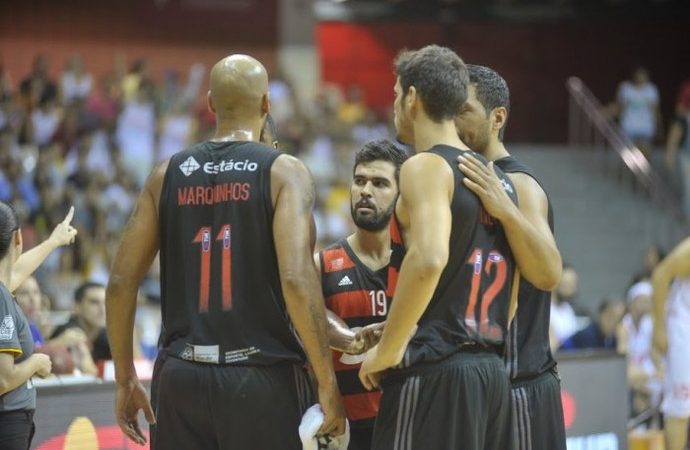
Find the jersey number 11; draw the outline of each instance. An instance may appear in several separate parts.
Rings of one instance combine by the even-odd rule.
[[[210,284],[211,273],[212,235],[211,227],[201,227],[192,242],[196,244],[200,244],[200,254],[201,258],[200,265],[199,305],[198,308],[200,313],[208,312],[209,306]],[[232,309],[231,270],[231,226],[228,224],[222,226],[220,231],[216,237],[214,242],[220,242],[222,252],[221,259],[221,281],[222,307],[223,311],[228,311]]]

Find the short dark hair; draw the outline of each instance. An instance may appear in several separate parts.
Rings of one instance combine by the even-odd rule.
[[[503,77],[491,68],[485,66],[469,64],[468,67],[470,83],[476,85],[476,92],[478,101],[483,105],[486,111],[487,115],[496,108],[503,107],[508,111],[510,110],[510,93],[507,83]],[[503,127],[499,132],[499,139],[503,139],[505,128],[505,123]]]
[[[431,45],[415,51],[402,51],[395,60],[395,71],[400,80],[403,98],[405,97],[410,87],[414,86],[423,103],[426,112],[433,121],[438,122],[448,119],[453,119],[467,99],[467,87],[469,83],[469,77],[467,68],[461,58],[449,48]]]
[[[10,204],[0,201],[0,259],[4,258],[7,254],[11,245],[14,231],[19,230],[19,221],[15,210]]]
[[[355,154],[355,163],[353,167],[353,174],[358,165],[365,163],[376,161],[386,161],[392,163],[395,167],[395,178],[397,183],[399,176],[400,168],[403,162],[407,159],[407,155],[403,150],[398,148],[392,141],[385,139],[381,139],[368,142]]]
[[[76,289],[75,294],[75,303],[81,303],[85,296],[88,290],[94,288],[105,288],[105,286],[101,283],[89,281],[82,284]]]

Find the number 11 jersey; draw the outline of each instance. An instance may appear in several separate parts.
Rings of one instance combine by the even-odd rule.
[[[159,207],[162,318],[161,347],[172,356],[191,361],[214,364],[267,365],[286,361],[304,363],[304,354],[287,313],[281,287],[273,236],[273,210],[270,179],[271,166],[280,153],[261,144],[252,142],[216,142],[206,141],[174,155],[171,159],[164,178]]]

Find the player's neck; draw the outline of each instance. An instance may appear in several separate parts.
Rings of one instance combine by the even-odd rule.
[[[347,238],[348,243],[358,258],[372,270],[378,270],[387,265],[390,260],[390,237],[389,228],[387,227],[382,230],[374,232],[357,228],[354,233]]]
[[[211,140],[215,142],[248,141],[259,141],[261,126],[257,123],[253,123],[253,121],[239,122],[241,121],[217,121],[216,130]]]
[[[501,141],[496,138],[492,138],[487,146],[484,156],[490,161],[494,161],[505,157],[510,156],[504,145]]]
[[[0,282],[2,282],[9,291],[10,288],[12,269],[12,265],[10,261],[12,255],[8,255],[8,257],[0,261]]]
[[[423,115],[417,119],[413,125],[414,129],[414,141],[416,152],[426,151],[436,145],[445,145],[463,149],[468,148],[457,135],[455,124],[452,120],[445,120],[439,123],[433,121],[429,118]]]

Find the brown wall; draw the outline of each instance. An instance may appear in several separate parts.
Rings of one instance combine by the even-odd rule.
[[[102,0],[93,1],[77,0],[65,1],[43,0],[5,0],[0,2],[0,62],[10,73],[16,85],[27,74],[36,53],[41,52],[49,57],[51,74],[57,78],[67,57],[75,52],[81,54],[89,71],[98,76],[113,69],[115,57],[123,57],[128,67],[134,59],[143,58],[148,61],[151,75],[159,80],[166,69],[176,69],[185,74],[191,63],[202,62],[209,66],[225,55],[236,52],[248,53],[260,59],[271,72],[275,69],[277,41],[277,0]]]
[[[346,85],[352,83],[362,83],[368,101],[377,108],[388,108],[392,103],[392,60],[400,48],[417,48],[434,42],[454,48],[466,62],[488,65],[499,71],[507,80],[511,88],[513,111],[506,136],[509,141],[534,142],[556,142],[566,140],[567,98],[564,83],[570,75],[580,76],[603,102],[614,99],[617,84],[637,65],[647,66],[662,95],[662,106],[666,119],[670,117],[677,89],[682,80],[690,78],[690,28],[684,23],[604,23],[512,24],[489,22],[464,23],[448,26],[432,23],[373,23],[361,24],[325,22],[319,24],[318,35],[323,77],[327,80]]]

